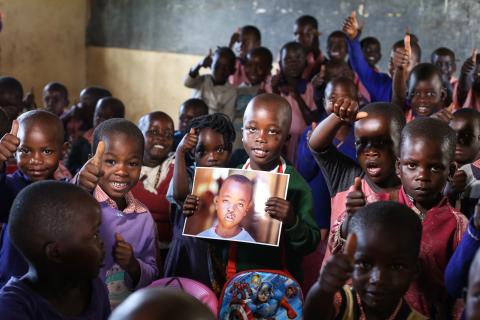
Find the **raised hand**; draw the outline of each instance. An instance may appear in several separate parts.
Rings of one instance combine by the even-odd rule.
[[[476,59],[477,55],[477,49],[473,49],[472,51],[472,55],[470,58],[466,59],[463,65],[462,66],[461,72],[465,74],[472,74],[474,71],[476,67],[477,61]]]
[[[352,41],[358,35],[359,29],[359,25],[356,17],[356,13],[354,10],[351,15],[345,20],[343,26],[342,30]]]
[[[432,118],[435,118],[439,120],[448,124],[453,118],[453,116],[451,112],[447,109],[441,109],[441,110],[431,115]]]
[[[333,294],[340,290],[349,278],[350,278],[354,268],[354,255],[357,245],[357,239],[355,234],[350,234],[345,247],[345,253],[338,253],[330,257],[328,261],[325,264],[320,274],[319,281],[319,286],[321,291],[328,294]]]
[[[452,188],[454,193],[458,194],[462,193],[465,189],[467,184],[467,175],[465,171],[461,170],[457,170],[454,175],[452,179]]]
[[[102,162],[103,155],[105,151],[105,145],[103,141],[100,141],[97,146],[97,148],[94,156],[86,162],[84,166],[80,169],[79,174],[78,184],[89,192],[93,192],[104,172],[101,170]]]
[[[198,134],[196,130],[197,129],[191,128],[189,132],[183,138],[179,144],[177,148],[177,152],[179,152],[185,154],[189,152],[195,148],[197,144],[198,140]]]
[[[365,206],[366,204],[366,199],[361,187],[361,179],[358,177],[356,177],[353,186],[352,185],[353,189],[349,194],[348,192],[346,203],[346,210],[349,215],[353,214],[354,213],[359,209]]]
[[[198,196],[191,194],[186,197],[186,198],[184,202],[183,209],[182,211],[184,216],[189,217],[195,214],[197,211],[199,207],[199,202],[200,200]]]
[[[20,141],[17,136],[19,128],[19,124],[17,120],[13,120],[11,129],[10,133],[6,133],[0,140],[0,164],[4,162],[10,158],[13,157],[20,143]]]
[[[210,68],[212,64],[212,49],[209,49],[209,53],[208,54],[203,60],[201,64],[202,67],[205,68]]]
[[[332,113],[336,115],[343,121],[348,123],[352,123],[358,120],[365,118],[368,114],[365,112],[359,112],[359,107],[358,102],[347,97],[342,98],[333,99],[328,103],[332,103]]]

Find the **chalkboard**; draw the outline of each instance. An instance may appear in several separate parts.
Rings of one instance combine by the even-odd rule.
[[[353,1],[331,0],[187,0],[92,0],[87,33],[87,44],[95,46],[116,47],[203,55],[216,46],[227,45],[231,34],[237,27],[248,24],[256,25],[262,32],[263,42],[277,57],[279,48],[285,43],[293,39],[293,24],[298,15],[309,14],[315,16],[319,22],[319,28],[322,33],[321,42],[323,50],[328,33],[341,28],[343,20],[355,9],[358,17],[366,23],[363,36],[375,36],[382,42],[383,58],[380,65],[385,69],[391,45],[396,41],[402,38],[406,28],[418,36],[423,51],[422,60],[429,61],[431,52],[439,46],[448,46],[456,52],[458,61],[463,61],[470,53],[474,46],[480,49],[480,0],[373,0]]]

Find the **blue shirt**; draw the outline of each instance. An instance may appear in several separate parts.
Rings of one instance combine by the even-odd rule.
[[[311,127],[309,126],[300,139],[298,146],[297,167],[298,171],[308,183],[313,193],[313,206],[315,221],[320,229],[330,229],[331,197],[326,181],[320,169],[309,148],[307,140],[307,134]],[[333,144],[337,146],[338,150],[347,156],[356,161],[355,139],[353,129],[352,127],[344,141],[340,146],[338,139],[334,139]]]
[[[352,40],[347,37],[349,60],[352,68],[370,94],[371,102],[380,102],[378,101],[390,102],[392,98],[392,79],[388,74],[375,71],[368,64],[363,54],[358,37]]]
[[[90,302],[86,309],[80,316],[65,316],[60,314],[52,307],[50,303],[27,285],[25,280],[13,277],[0,291],[0,314],[2,319],[7,320],[27,320],[31,319],[40,320],[97,320],[108,319],[110,312],[110,305],[108,301],[108,294],[104,283],[98,278],[92,280]]]
[[[225,238],[219,235],[215,232],[215,226],[212,226],[212,227],[198,234],[197,236],[223,240],[239,241],[256,242],[246,230],[242,228],[241,232],[234,236],[235,237]]]

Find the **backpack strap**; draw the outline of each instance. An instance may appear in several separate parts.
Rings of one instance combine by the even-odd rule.
[[[226,268],[226,280],[229,281],[237,272],[237,248],[238,250],[237,242],[230,242],[228,260]],[[286,259],[285,246],[283,245],[283,241],[281,240],[279,245],[280,249],[281,261],[280,260],[282,270],[286,272],[288,272],[286,264]]]

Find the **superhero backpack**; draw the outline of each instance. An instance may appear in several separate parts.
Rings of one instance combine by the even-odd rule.
[[[220,297],[218,317],[219,320],[236,320],[273,319],[279,320],[302,319],[303,297],[300,285],[287,271],[279,270],[248,270],[236,273],[236,243],[232,243],[230,247],[230,252],[227,267],[227,280],[224,286]]]

